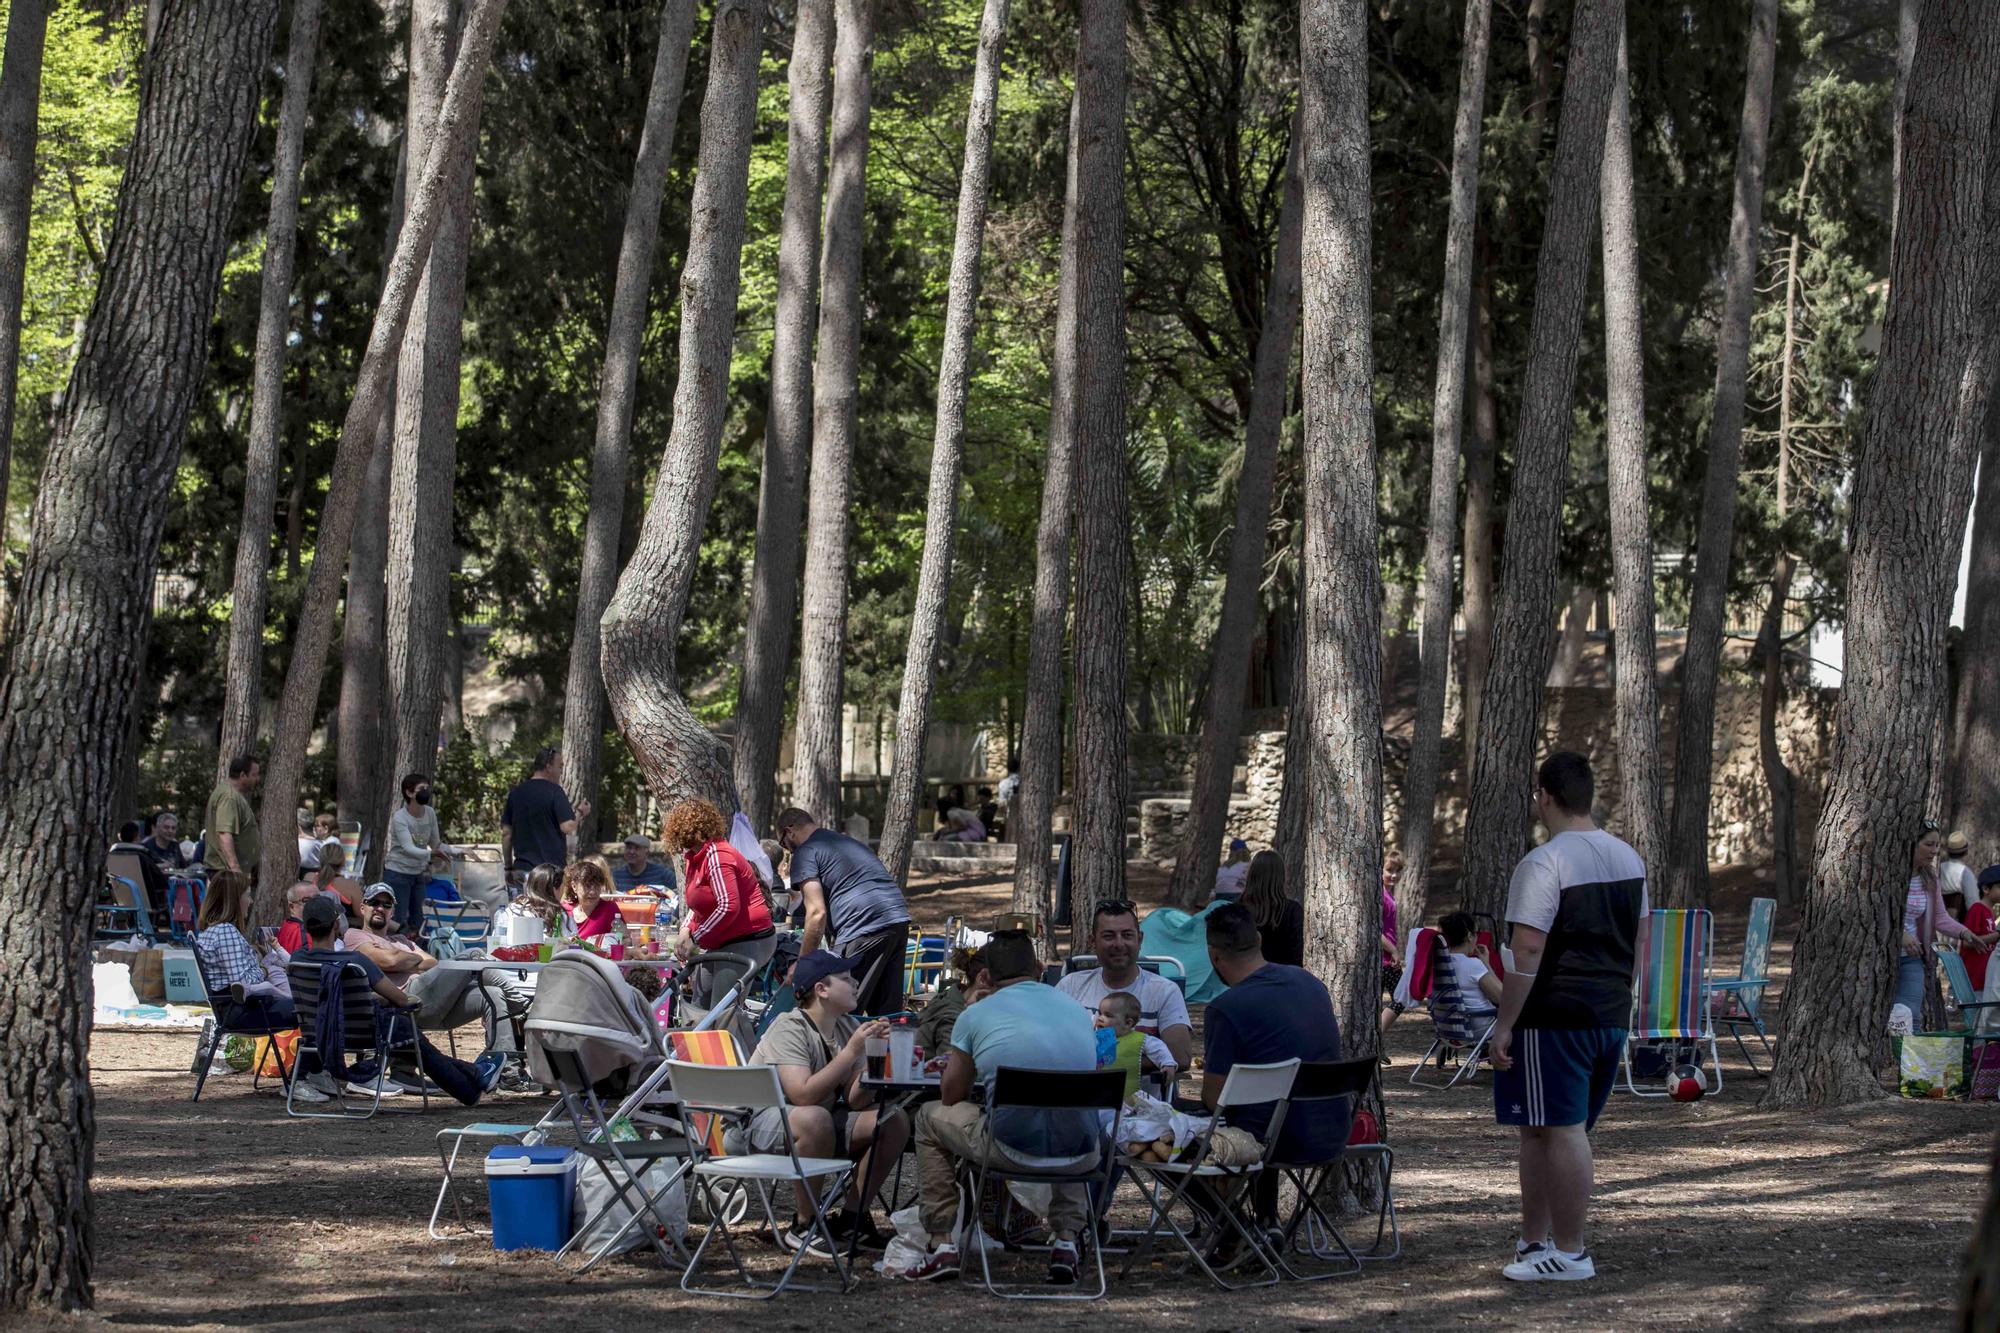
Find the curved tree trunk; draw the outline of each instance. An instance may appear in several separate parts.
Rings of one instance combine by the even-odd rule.
[[[1605,329],[1607,348],[1607,436],[1608,494],[1617,621],[1614,639],[1616,744],[1620,776],[1619,823],[1651,874],[1664,864],[1664,811],[1659,750],[1655,631],[1655,600],[1644,391],[1643,327],[1626,44],[1621,30],[1615,84],[1604,152],[1602,217]]]
[[[834,23],[833,0],[801,0],[797,6],[789,70],[787,173],[780,237],[778,283],[769,404],[760,477],[757,533],[737,707],[734,773],[744,811],[760,834],[773,826],[776,774],[798,599],[801,516],[812,430],[814,337],[818,318],[822,194],[824,189]]]
[[[1430,877],[1447,687],[1453,644],[1453,594],[1458,514],[1459,463],[1467,381],[1479,159],[1491,13],[1491,0],[1467,0],[1455,125],[1443,289],[1440,302],[1438,356],[1434,390],[1430,496],[1423,577],[1423,615],[1420,642],[1420,684],[1410,760],[1406,776],[1402,844],[1404,867],[1396,892],[1399,922],[1407,933],[1423,922]]]
[[[1514,456],[1514,478],[1505,539],[1505,578],[1495,627],[1492,664],[1484,686],[1466,826],[1462,900],[1467,911],[1498,915],[1512,870],[1527,841],[1528,801],[1544,690],[1555,640],[1550,619],[1555,602],[1560,517],[1565,489],[1578,347],[1597,226],[1601,169],[1624,0],[1579,0],[1572,29],[1546,222],[1538,261],[1536,294]]]
[[[148,56],[110,246],[41,477],[0,714],[0,843],[8,870],[0,892],[0,1098],[6,1126],[0,1137],[0,1308],[74,1310],[91,1305],[95,1244],[90,1178],[96,1129],[87,1055],[92,999],[90,948],[113,793],[120,771],[136,762],[125,737],[145,658],[144,628],[161,537],[188,416],[199,392],[231,226],[250,150],[277,10],[268,0],[212,0],[174,6]]]
[[[394,732],[392,775],[434,770],[454,626],[451,604],[453,503],[465,285],[471,223],[473,175],[468,171],[446,200],[401,353],[395,408],[395,440],[388,497],[387,642],[387,695]],[[458,43],[453,0],[411,0],[407,132],[411,153],[419,158],[429,150]]]
[[[1916,44],[1904,120],[1902,183],[1881,354],[1856,465],[1846,627],[1846,662],[1828,792],[1820,821],[1766,1107],[1820,1107],[1882,1097],[1875,1061],[1893,990],[1910,836],[1924,812],[1933,726],[1945,689],[1945,636],[1954,588],[1962,508],[1990,406],[2000,335],[1996,316],[1996,233],[2000,233],[2000,154],[1991,134],[2000,80],[2000,11],[1977,0],[1931,0]]]
[[[609,704],[657,800],[668,805],[691,796],[709,799],[727,813],[737,808],[728,749],[693,715],[681,693],[674,652],[693,581],[701,536],[714,491],[738,300],[749,161],[757,109],[757,79],[768,15],[766,0],[718,0],[713,21],[687,257],[681,279],[681,329],[673,424],[640,536],[601,622],[603,670]]]
[[[358,515],[351,541],[341,628],[341,682],[336,717],[337,803],[340,821],[359,824],[374,867],[378,869],[396,784],[390,773],[392,739],[383,708],[386,688],[387,507],[377,503]],[[393,437],[392,412],[383,412],[369,460],[363,494],[387,496]],[[405,144],[399,143],[389,228],[385,240],[384,279],[399,241],[406,206],[410,163]],[[349,867],[350,876],[369,884],[377,877],[368,866]],[[393,370],[386,401],[394,403]]]
[[[268,602],[268,571],[282,428],[285,349],[288,338],[305,129],[320,27],[320,0],[293,0],[273,168],[271,202],[266,227],[242,513],[236,553],[226,667],[225,696],[217,779],[225,778],[232,757],[254,751],[261,719],[263,632]]]
[[[1074,250],[1065,258],[1076,273],[1076,638],[1073,650],[1073,700],[1076,722],[1075,843],[1072,855],[1072,922],[1090,922],[1096,902],[1124,896],[1128,778],[1126,695],[1126,634],[1130,549],[1126,477],[1126,337],[1123,251],[1126,69],[1125,7],[1122,0],[1082,0],[1076,72],[1078,201]]]
[[[1672,822],[1661,906],[1697,906],[1707,901],[1708,838],[1716,698],[1725,626],[1743,426],[1776,43],[1777,0],[1753,0],[1747,80],[1736,155],[1735,186],[1706,468],[1677,725]]]
[[[669,166],[695,16],[696,0],[664,0],[652,80],[626,208],[601,372],[590,490],[575,622],[564,703],[563,768],[566,790],[580,812],[574,842],[581,847],[598,843],[595,806],[601,769],[605,707],[600,662],[599,622],[616,582],[636,392],[659,227],[661,198]]]
[[[926,515],[926,529],[896,724],[894,760],[880,845],[880,859],[901,884],[906,878],[920,799],[938,651],[945,627],[954,550],[957,508],[964,453],[966,408],[989,191],[990,167],[1002,53],[1009,11],[1009,0],[985,0],[968,116],[955,239],[938,381],[936,422]]]
[[[0,57],[0,574],[4,573],[8,523],[7,513],[22,314],[38,136],[38,112],[49,0],[10,0],[4,57]],[[0,622],[6,621],[4,577],[0,577]]]
[[[818,349],[814,375],[813,453],[810,471],[794,770],[794,802],[824,824],[836,826],[841,814],[844,653],[848,604],[848,555],[853,459],[857,437],[861,265],[870,110],[874,0],[838,0],[831,154],[828,183]]]
[[[1303,251],[1303,671],[1312,719],[1303,878],[1307,965],[1329,989],[1347,1058],[1371,1056],[1379,1049],[1382,801],[1379,654],[1380,600],[1370,281],[1371,268],[1367,13],[1361,0],[1304,0],[1301,9],[1305,208]]]
[[[1185,908],[1197,907],[1211,896],[1218,867],[1241,738],[1245,688],[1255,619],[1262,613],[1260,589],[1267,543],[1273,481],[1292,381],[1290,370],[1300,316],[1302,203],[1299,163],[1301,136],[1295,115],[1270,280],[1254,357],[1253,384],[1237,490],[1229,559],[1206,691],[1207,705],[1191,792],[1187,842],[1177,861],[1170,886],[1170,902]]]
[[[1063,698],[1063,655],[1068,615],[1071,544],[1075,518],[1077,347],[1077,280],[1073,263],[1079,194],[1079,108],[1073,98],[1069,136],[1061,266],[1051,363],[1049,427],[1036,545],[1037,556],[1020,747],[1020,784],[1008,819],[1017,852],[1012,910],[1048,918],[1053,907],[1051,858],[1053,810],[1062,787]]]
[[[339,439],[292,644],[292,654],[276,716],[260,811],[263,846],[256,910],[264,920],[281,916],[283,892],[297,874],[294,814],[333,629],[333,613],[348,561],[369,466],[397,370],[397,353],[409,323],[415,294],[448,197],[468,187],[476,148],[481,87],[507,0],[474,0],[430,149],[422,160]]]

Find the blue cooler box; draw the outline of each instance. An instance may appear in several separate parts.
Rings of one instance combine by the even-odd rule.
[[[535,1249],[553,1252],[561,1249],[570,1238],[577,1158],[571,1149],[559,1147],[503,1145],[491,1149],[485,1162],[495,1250]]]

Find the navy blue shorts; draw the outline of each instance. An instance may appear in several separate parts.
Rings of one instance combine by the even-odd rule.
[[[1614,1085],[1628,1031],[1620,1028],[1515,1030],[1511,1042],[1512,1069],[1494,1071],[1495,1121],[1506,1126],[1594,1126]]]

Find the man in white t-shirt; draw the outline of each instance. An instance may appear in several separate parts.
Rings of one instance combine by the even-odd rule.
[[[1101,966],[1063,976],[1057,988],[1078,1002],[1094,1016],[1104,995],[1116,991],[1132,994],[1142,1007],[1138,1031],[1160,1038],[1172,1054],[1176,1068],[1187,1070],[1192,1050],[1192,1025],[1181,988],[1170,980],[1138,967],[1141,939],[1134,903],[1123,901],[1103,901],[1097,905],[1087,946]]]
[[[1506,911],[1513,954],[1490,1043],[1497,1122],[1519,1127],[1522,1228],[1513,1261],[1502,1275],[1515,1281],[1575,1281],[1596,1276],[1584,1237],[1593,1170],[1589,1133],[1608,1098],[1627,1038],[1636,966],[1649,921],[1646,868],[1632,847],[1598,828],[1591,815],[1595,783],[1586,757],[1559,751],[1543,762],[1538,774],[1533,806],[1552,836],[1524,857],[1513,874]]]

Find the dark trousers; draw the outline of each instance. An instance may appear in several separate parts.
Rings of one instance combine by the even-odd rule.
[[[433,1046],[424,1035],[418,1032],[414,1052],[414,1062],[424,1075],[455,1100],[468,1107],[476,1105],[482,1097],[478,1070],[470,1063],[452,1057]],[[391,1063],[399,1065],[411,1060],[413,1052],[407,1041],[399,1040]],[[405,1026],[398,1020],[399,1035]]]
[[[396,896],[396,916],[401,921],[404,932],[422,938],[428,935],[422,911],[422,896],[417,888],[423,874],[391,871],[384,869],[382,881],[394,889]]]
[[[843,957],[857,961],[854,972],[860,988],[857,1015],[884,1016],[899,1012],[904,1008],[906,956],[910,925],[906,922],[851,941],[842,940],[839,951]]]

